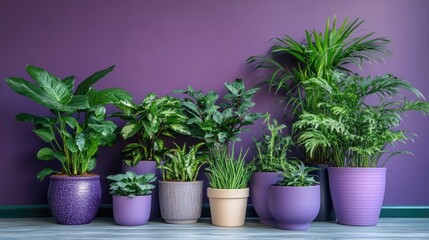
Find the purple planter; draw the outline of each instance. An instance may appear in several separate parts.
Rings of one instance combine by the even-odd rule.
[[[62,175],[52,175],[50,178],[50,183],[48,191],[48,201],[51,212],[56,221],[61,224],[72,225],[88,224],[93,220],[96,215],[100,205],[101,197],[101,191],[100,178],[98,175],[83,177],[78,177]]]
[[[379,217],[384,197],[385,190],[386,168],[347,168],[331,167],[328,168],[330,183],[330,189],[338,223],[346,225],[365,226],[372,226],[377,224]]]
[[[141,160],[136,166],[132,166],[132,167],[128,165],[124,162],[122,162],[122,169],[123,173],[128,172],[126,171],[131,171],[139,175],[151,173],[155,174],[158,180],[162,180],[161,179],[162,174],[160,169],[157,169],[157,166],[155,161]],[[158,181],[151,183],[156,186],[155,187],[152,191],[152,202],[151,207],[150,220],[160,218],[160,211],[158,193]]]
[[[147,195],[145,196],[137,196],[132,198],[127,196],[113,196],[113,213],[115,222],[119,225],[130,226],[142,225],[148,222],[151,210],[151,195]]]
[[[278,222],[278,226],[280,229],[293,230],[306,230],[310,228],[311,222],[317,217],[320,207],[320,187],[319,185],[304,187],[278,186],[273,185],[269,187],[268,198],[268,204],[271,214]]]
[[[254,208],[260,219],[261,224],[270,225],[275,225],[278,223],[274,219],[269,210],[268,205],[268,196],[269,186],[274,184],[282,178],[279,177],[279,173],[275,172],[256,172],[252,174],[249,185],[250,187],[250,193]]]

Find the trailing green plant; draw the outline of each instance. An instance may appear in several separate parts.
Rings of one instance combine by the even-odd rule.
[[[314,185],[318,183],[310,173],[318,169],[317,168],[305,166],[301,161],[295,161],[289,160],[291,161],[286,161],[283,165],[283,172],[279,175],[282,179],[277,182],[276,185],[283,186],[290,186],[299,187],[310,186]]]
[[[132,171],[128,171],[124,174],[120,174],[112,175],[107,176],[107,179],[113,181],[110,185],[110,194],[117,196],[127,196],[132,198],[137,196],[141,196],[150,195],[155,187],[152,183],[156,180],[155,174],[150,174],[138,175]]]
[[[285,124],[279,124],[275,118],[270,123],[270,116],[268,113],[265,120],[269,133],[264,135],[258,140],[254,138],[253,139],[257,152],[257,154],[254,159],[252,163],[254,166],[254,171],[259,172],[277,172],[281,171],[283,166],[284,162],[288,160],[287,155],[289,148],[293,145],[291,136],[286,136],[288,137],[282,135],[283,130],[287,128]]]
[[[412,139],[406,131],[399,129],[399,125],[402,121],[402,115],[409,111],[419,111],[425,113],[429,113],[429,103],[423,100],[423,95],[409,83],[390,75],[372,78],[357,76],[351,76],[341,73],[335,72],[332,76],[334,84],[319,78],[314,78],[307,80],[327,96],[317,105],[320,109],[316,112],[305,112],[301,114],[298,121],[293,124],[293,131],[298,135],[298,143],[303,145],[310,157],[322,150],[324,155],[329,156],[332,164],[338,167],[376,167],[380,165],[384,166],[391,157],[403,153],[410,153],[406,151],[398,151],[390,152],[386,147],[390,145],[394,146],[399,142],[404,142]],[[407,90],[412,92],[419,100],[409,100],[400,96],[400,90]],[[384,154],[390,154],[383,162],[379,161]],[[372,101],[366,101],[369,96]]]
[[[51,146],[39,150],[37,154],[38,159],[46,161],[57,159],[61,164],[61,170],[57,171],[51,168],[44,168],[36,177],[41,180],[53,173],[57,173],[69,175],[82,175],[90,173],[96,167],[96,158],[99,147],[111,145],[116,137],[114,133],[116,126],[113,122],[106,120],[106,104],[131,101],[131,96],[123,90],[116,88],[111,88],[97,91],[91,86],[113,70],[113,66],[95,73],[83,81],[75,88],[75,77],[71,76],[61,79],[41,68],[27,65],[26,70],[35,83],[20,78],[12,77],[6,79],[6,83],[17,93],[27,97],[50,110],[52,116],[40,116],[24,113],[18,114],[15,118],[19,121],[34,123],[34,133]]]
[[[176,149],[171,149],[169,153],[167,153],[168,159],[161,165],[159,167],[162,171],[162,177],[164,181],[196,181],[198,174],[200,169],[203,164],[207,163],[208,155],[199,152],[199,148],[205,144],[201,143],[190,147],[188,152],[187,150],[186,143],[181,147],[176,144]]]
[[[196,91],[190,86],[185,90],[176,90],[175,92],[184,94],[188,96],[183,101],[183,106],[189,118],[187,122],[194,137],[204,140],[212,156],[214,151],[222,150],[227,153],[228,149],[228,143],[242,140],[238,137],[241,132],[249,130],[246,126],[252,125],[254,121],[264,116],[259,113],[251,113],[250,110],[255,104],[252,99],[258,88],[253,88],[246,90],[244,83],[241,79],[236,79],[233,83],[224,83],[228,93],[223,97],[223,101],[217,106],[216,102],[220,96],[214,90],[204,94],[200,91]]]
[[[121,129],[121,134],[124,139],[128,139],[136,135],[137,137],[137,142],[131,143],[126,146],[122,152],[124,160],[129,166],[135,166],[141,160],[155,160],[158,164],[163,161],[168,151],[162,137],[173,137],[177,134],[190,135],[190,132],[186,124],[188,117],[182,112],[181,100],[170,96],[158,97],[153,93],[149,93],[140,104],[128,103],[120,103],[115,105],[123,111],[112,115],[128,121],[125,126]]]
[[[247,151],[243,154],[241,149],[239,154],[236,159],[234,153],[234,146],[230,154],[226,153],[222,149],[217,149],[213,152],[216,159],[211,159],[209,162],[209,167],[205,169],[210,183],[210,187],[214,189],[242,189],[247,188],[248,183],[252,173],[252,166],[246,163],[244,159],[248,152]]]

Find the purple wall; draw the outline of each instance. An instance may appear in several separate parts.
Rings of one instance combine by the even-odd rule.
[[[303,37],[304,29],[322,29],[327,18],[336,14],[341,21],[347,16],[365,18],[364,28],[378,32],[379,36],[388,36],[393,42],[391,49],[395,54],[386,60],[388,64],[368,65],[365,74],[375,74],[392,73],[411,82],[429,97],[427,77],[429,48],[427,47],[429,14],[429,0],[364,0],[354,1],[328,0],[324,1],[226,0],[207,1],[195,0],[172,1],[100,0],[59,1],[53,0],[1,0],[0,5],[0,79],[11,76],[27,77],[23,66],[30,64],[43,67],[62,77],[73,74],[80,80],[96,71],[113,64],[118,65],[113,73],[97,87],[121,87],[130,92],[140,101],[146,93],[153,91],[161,95],[169,94],[172,90],[192,85],[198,89],[223,91],[223,82],[243,77],[249,85],[256,83],[260,73],[251,72],[244,59],[252,55],[265,54],[270,45],[269,39],[287,34],[299,39]],[[14,115],[20,112],[43,113],[44,109],[29,100],[14,93],[1,80],[0,85],[0,107],[2,114],[0,129],[0,177],[0,205],[45,204],[48,181],[38,182],[35,176],[46,164],[35,159],[36,152],[43,144],[31,131],[32,125],[14,122]],[[405,146],[415,156],[401,156],[388,163],[388,181],[385,205],[429,205],[429,189],[426,175],[429,165],[424,149],[429,141],[428,119],[416,114],[411,114],[402,127],[418,134],[416,141]],[[117,148],[102,149],[96,171],[104,176],[120,171],[120,162],[117,156],[124,143],[119,141]],[[257,94],[257,111],[271,111],[278,119],[283,115],[282,107],[278,105],[277,99],[264,90]],[[107,193],[107,182],[103,180],[104,195],[103,202],[110,202]],[[259,137],[260,123],[252,133]],[[244,146],[250,146],[250,138],[242,142]]]

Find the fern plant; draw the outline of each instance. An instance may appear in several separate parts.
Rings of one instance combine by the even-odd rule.
[[[176,144],[176,149],[171,149],[169,153],[167,153],[168,159],[161,165],[159,167],[162,171],[162,177],[164,181],[180,181],[184,182],[189,181],[196,181],[199,171],[203,164],[207,163],[207,155],[199,152],[199,148],[204,145],[204,143],[200,143],[191,147],[187,151],[186,143],[181,147]]]
[[[292,144],[292,140],[291,136],[283,136],[282,133],[287,126],[283,124],[279,124],[277,120],[273,119],[270,123],[270,116],[268,113],[265,120],[269,133],[264,135],[258,140],[254,138],[253,139],[254,144],[257,151],[256,155],[252,162],[254,166],[254,171],[259,172],[278,172],[282,170],[283,164],[287,159],[287,154]]]
[[[284,163],[282,172],[279,176],[282,178],[275,184],[281,186],[290,186],[299,187],[310,186],[314,185],[318,183],[310,173],[318,169],[317,168],[305,166],[301,161],[291,161],[291,160]]]

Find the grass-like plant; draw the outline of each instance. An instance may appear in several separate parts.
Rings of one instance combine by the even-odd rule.
[[[293,145],[291,136],[283,136],[282,134],[283,130],[287,128],[285,124],[279,124],[277,120],[273,119],[270,123],[270,116],[268,113],[265,120],[269,133],[264,135],[258,140],[254,138],[253,139],[254,144],[257,151],[256,155],[252,162],[254,166],[254,171],[259,172],[277,172],[281,171],[284,163],[287,159],[287,155],[289,148]]]
[[[191,181],[196,181],[199,171],[202,165],[208,162],[208,158],[207,154],[200,153],[199,148],[204,145],[204,143],[200,143],[196,145],[192,146],[187,151],[186,143],[181,147],[176,144],[176,149],[171,149],[169,153],[167,153],[168,159],[161,165],[159,167],[162,171],[162,177],[164,181],[180,181],[184,182]]]
[[[242,149],[236,159],[234,152],[234,146],[230,154],[226,153],[222,150],[218,150],[214,152],[215,159],[210,159],[210,164],[208,168],[206,168],[206,172],[210,183],[210,187],[214,189],[242,189],[247,188],[249,180],[251,176],[252,172],[252,167],[246,163],[244,159],[248,151],[243,154]]]
[[[297,187],[310,186],[314,185],[318,183],[310,173],[318,169],[317,168],[311,167],[306,166],[300,161],[289,160],[283,164],[283,169],[280,175],[281,179],[275,184],[281,186],[292,186]]]
[[[129,171],[124,174],[120,174],[112,175],[107,176],[107,179],[113,181],[110,185],[110,194],[117,196],[123,196],[134,197],[139,196],[150,195],[155,187],[152,183],[156,180],[155,174],[150,174],[138,175],[133,172]]]

